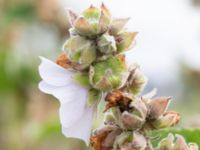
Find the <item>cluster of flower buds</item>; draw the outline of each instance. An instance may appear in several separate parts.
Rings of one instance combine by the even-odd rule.
[[[124,56],[123,52],[129,49],[134,42],[137,32],[129,32],[124,29],[125,24],[127,23],[128,19],[112,19],[109,10],[102,3],[101,9],[91,6],[83,12],[80,16],[70,10],[68,12],[69,20],[72,26],[70,30],[70,37],[65,43],[63,48],[66,53],[63,53],[64,56],[58,58],[58,62],[66,62],[61,64],[66,68],[66,63],[74,70],[88,73],[89,81],[90,86],[98,90],[103,91],[108,91],[122,87],[125,82],[127,78],[128,74],[127,68],[124,60]]]
[[[165,97],[147,98],[139,97],[129,93],[119,90],[108,93],[105,99],[107,101],[106,110],[111,109],[110,111],[105,114],[105,119],[104,121],[105,125],[101,128],[94,132],[94,134],[91,140],[95,148],[97,144],[100,148],[95,150],[100,150],[104,148],[111,150],[110,147],[114,148],[116,150],[140,150],[153,149],[150,142],[149,137],[145,136],[145,133],[152,130],[156,130],[171,127],[177,124],[180,120],[180,116],[177,112],[171,111],[167,111],[168,105],[171,99],[170,97]],[[104,139],[103,141],[101,138],[101,142],[98,138],[101,137],[102,131],[104,131],[112,127],[112,135],[110,131]],[[105,139],[106,141],[108,135],[110,140],[112,139],[111,145],[104,145]],[[118,132],[113,133],[116,129]],[[109,136],[113,136],[112,138]],[[94,139],[95,136],[95,141]]]

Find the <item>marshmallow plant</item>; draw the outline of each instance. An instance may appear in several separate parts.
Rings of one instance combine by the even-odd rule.
[[[88,146],[90,142],[94,150],[151,150],[155,149],[160,150],[198,150],[197,144],[187,144],[182,136],[177,135],[175,139],[171,133],[167,138],[162,140],[156,148],[152,148],[151,139],[147,133],[153,130],[157,130],[170,127],[176,125],[180,119],[179,113],[172,111],[166,111],[172,97],[154,97],[154,91],[141,97],[141,93],[147,81],[147,79],[140,70],[139,66],[135,64],[128,66],[126,62],[125,54],[131,48],[134,43],[137,32],[129,32],[124,27],[129,18],[112,18],[108,9],[102,4],[100,10],[92,5],[80,15],[78,15],[69,9],[68,15],[71,26],[69,30],[70,36],[68,40],[64,43],[63,51],[57,59],[55,63],[43,57],[40,57],[42,62],[39,67],[39,72],[42,80],[39,84],[40,91],[55,96],[60,102],[60,118],[63,134],[67,137],[72,137],[82,139]],[[104,111],[105,118],[103,126],[95,130],[91,134],[91,125],[99,103],[101,100],[106,101],[106,105]]]

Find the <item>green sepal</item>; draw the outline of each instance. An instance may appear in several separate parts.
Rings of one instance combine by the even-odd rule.
[[[91,88],[88,92],[87,102],[88,106],[91,106],[95,104],[96,103],[98,103],[101,98],[102,92],[98,90],[92,88],[92,90]]]
[[[129,132],[124,132],[117,136],[114,143],[114,150],[119,150],[119,145],[123,145],[124,143],[131,142],[133,137],[133,136],[132,132],[128,131]]]
[[[74,81],[80,85],[84,87],[85,87],[89,88],[90,86],[89,77],[87,73],[76,73],[73,77]]]

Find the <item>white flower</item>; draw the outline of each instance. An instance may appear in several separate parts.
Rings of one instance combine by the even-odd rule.
[[[87,106],[86,102],[87,100],[88,89],[84,88],[77,84],[76,84],[72,78],[74,72],[68,70],[63,68],[55,63],[45,58],[41,57],[40,57],[42,61],[39,67],[39,72],[42,79],[42,80],[39,84],[39,89],[45,93],[50,94],[54,96],[59,99],[60,103],[60,111],[59,111],[63,134],[67,137],[79,138],[86,142],[87,146],[89,144],[90,134],[91,125],[94,112],[94,108]]]

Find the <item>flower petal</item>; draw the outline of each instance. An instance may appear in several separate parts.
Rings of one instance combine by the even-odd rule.
[[[69,127],[62,126],[62,131],[65,136],[68,137],[78,138],[83,140],[88,145],[89,145],[90,133],[92,123],[93,113],[94,113],[93,108],[86,108],[84,112],[82,117],[75,123],[73,124]]]
[[[61,103],[64,103],[72,101],[75,98],[73,97],[77,97],[77,92],[81,94],[82,95],[86,95],[84,94],[88,92],[87,91],[86,89],[81,87],[75,83],[70,84],[65,86],[56,86],[50,85],[44,81],[41,81],[39,84],[39,88],[42,92],[53,95],[54,97],[58,98]]]
[[[72,76],[73,72],[71,72],[65,69],[53,62],[43,57],[41,57],[39,58],[43,61],[42,62],[39,67],[39,72],[41,77],[44,81],[50,85],[59,86],[63,86],[68,84],[72,82],[73,80],[72,81]]]
[[[73,98],[72,96],[70,102],[65,103],[61,103],[60,110],[60,120],[62,125],[67,128],[71,126],[73,124],[78,120],[80,119],[83,114],[86,107],[87,93],[86,91],[76,90],[70,92],[73,92]]]

